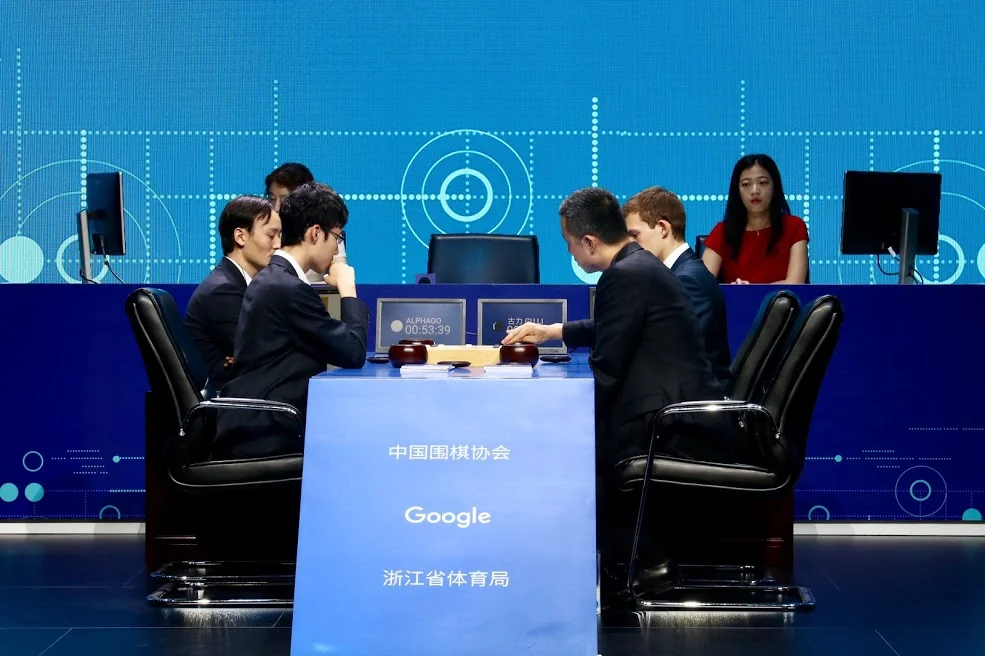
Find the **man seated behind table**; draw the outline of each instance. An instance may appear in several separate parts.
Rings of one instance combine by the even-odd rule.
[[[218,226],[223,258],[194,292],[187,306],[185,320],[187,328],[206,365],[213,390],[219,391],[228,379],[233,353],[237,325],[244,294],[253,277],[266,266],[275,250],[280,247],[281,222],[278,214],[267,199],[257,196],[244,195],[232,199],[221,212]]]
[[[239,320],[231,381],[226,385],[223,396],[257,398],[288,403],[305,415],[309,378],[325,370],[327,364],[345,368],[362,368],[366,357],[369,312],[365,303],[356,297],[355,272],[347,263],[331,263],[344,237],[349,213],[342,198],[326,184],[308,183],[291,192],[281,204],[282,246],[246,291]],[[304,430],[282,413],[243,411],[222,411],[213,458],[244,458],[301,452],[303,444],[298,439],[298,432]],[[327,280],[340,291],[342,320],[330,317],[316,291],[305,281],[305,270],[328,271]]]
[[[313,175],[308,167],[303,164],[290,162],[279,166],[264,178],[267,195],[275,210],[279,210],[280,204],[289,193],[301,185],[316,181]],[[309,282],[323,282],[323,274],[308,269],[305,276]],[[344,242],[340,243],[338,252],[334,261],[341,262],[347,262]]]
[[[680,281],[694,308],[703,339],[705,352],[712,365],[713,372],[727,394],[731,390],[733,376],[730,369],[731,357],[728,335],[725,298],[718,282],[686,242],[686,211],[678,196],[662,187],[655,186],[637,193],[624,204],[623,211],[630,237],[663,262]]]
[[[598,541],[607,578],[602,590],[608,595],[619,582],[618,572],[628,560],[638,500],[630,502],[614,493],[611,477],[619,460],[648,453],[650,420],[662,408],[675,402],[723,399],[723,392],[704,354],[695,313],[675,275],[653,255],[631,240],[616,197],[599,187],[576,191],[560,205],[561,232],[576,263],[588,273],[603,271],[596,287],[594,319],[547,325],[527,323],[509,332],[502,343],[532,342],[537,344],[562,338],[569,347],[592,347],[589,363],[594,373],[597,458],[601,481],[598,503]],[[726,434],[711,432],[689,439],[685,432],[659,442],[660,451],[683,457],[732,461],[732,445]]]

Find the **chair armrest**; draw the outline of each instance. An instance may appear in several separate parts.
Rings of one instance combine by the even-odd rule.
[[[666,406],[658,412],[654,419],[654,439],[659,438],[659,432],[655,428],[668,417],[676,415],[697,414],[732,413],[737,414],[750,413],[767,418],[769,428],[775,438],[779,439],[779,432],[775,420],[770,412],[764,406],[751,402],[726,399],[727,400],[694,401],[680,402]]]
[[[287,403],[257,399],[226,397],[222,397],[200,402],[190,409],[182,422],[179,435],[184,437],[186,433],[186,427],[195,414],[208,410],[246,410],[276,412],[288,414],[293,418],[300,428],[303,418],[300,412],[293,406]]]

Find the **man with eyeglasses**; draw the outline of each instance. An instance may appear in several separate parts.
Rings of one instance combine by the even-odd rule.
[[[347,263],[332,261],[344,240],[348,211],[342,198],[326,184],[308,183],[292,191],[281,204],[281,246],[246,290],[237,329],[231,381],[222,389],[224,397],[255,398],[289,403],[305,414],[309,379],[331,365],[344,368],[361,368],[366,359],[369,309],[356,295],[355,272]],[[282,413],[242,411],[221,411],[213,458],[246,458],[303,452],[297,425]],[[318,294],[307,281],[305,271],[328,272],[325,280],[338,289],[341,299],[341,318],[330,317]]]

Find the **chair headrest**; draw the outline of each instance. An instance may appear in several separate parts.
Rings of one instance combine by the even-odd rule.
[[[450,234],[432,234],[430,241],[428,259],[428,272],[433,273],[437,283],[478,284],[536,284],[540,282],[539,259],[539,247],[537,237],[532,235]]]
[[[809,429],[818,394],[839,337],[844,315],[842,304],[836,296],[826,295],[815,300],[801,317],[791,334],[784,358],[763,403],[773,416],[780,431],[781,439],[780,447],[791,462],[792,469],[798,474],[803,465]]]
[[[196,403],[203,398],[203,389],[207,388],[207,370],[185,326],[180,312],[172,296],[164,290],[153,288],[138,288],[130,293],[126,300],[126,310],[143,357],[153,390],[155,383],[166,385],[183,405]],[[159,373],[163,380],[154,380]]]
[[[787,338],[800,311],[800,303],[795,294],[786,290],[781,290],[764,298],[750,331],[743,342],[733,361],[731,369],[735,378],[731,396],[737,399],[755,401],[761,400],[765,386],[771,379],[777,365],[787,346]]]

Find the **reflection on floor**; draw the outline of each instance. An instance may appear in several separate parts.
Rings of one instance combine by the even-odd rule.
[[[815,612],[800,614],[665,613],[605,615],[600,651],[606,656],[663,654],[739,655],[796,655],[817,654],[897,656],[925,656],[935,654],[982,656],[985,646],[985,540],[949,538],[800,538],[796,545],[796,582],[811,588],[818,602]],[[239,656],[290,654],[291,612],[279,610],[168,610],[149,606],[144,599],[149,589],[143,565],[142,537],[31,537],[0,537],[0,656],[43,656],[232,654]]]

